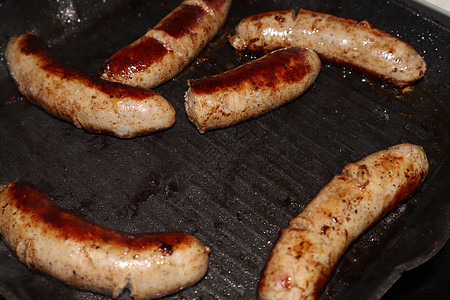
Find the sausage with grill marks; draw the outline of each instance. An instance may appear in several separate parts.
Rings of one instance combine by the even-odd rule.
[[[7,46],[5,55],[10,73],[20,92],[27,97],[30,102],[41,107],[53,115],[73,123],[76,127],[85,129],[90,132],[101,132],[111,134],[121,138],[129,138],[157,131],[171,127],[175,121],[175,109],[159,94],[152,91],[103,80],[96,77],[85,74],[62,63],[36,34],[27,33],[12,37]]]
[[[189,88],[185,95],[185,109],[190,120],[202,134],[208,130],[229,126],[260,115],[283,105],[295,99],[311,86],[319,74],[321,66],[320,60],[316,53],[307,49],[294,47],[277,50],[253,61],[218,75],[188,81]]]
[[[271,253],[260,280],[258,290],[259,299],[263,300],[268,299],[317,299],[323,287],[330,277],[344,252],[355,239],[387,213],[391,211],[420,187],[426,176],[429,167],[426,155],[421,146],[409,144],[400,144],[370,155],[357,162],[346,165],[341,174],[334,177],[316,196],[304,209],[299,215],[290,221],[289,228],[281,230],[280,236]]]
[[[207,271],[209,249],[189,234],[170,232],[139,234],[129,234],[97,225],[59,208],[49,196],[29,183],[22,181],[14,181],[0,187],[0,235],[21,261],[31,269],[37,270],[75,287],[102,293],[116,297],[127,287],[134,299],[156,298],[177,291],[201,280]]]
[[[229,37],[230,44],[238,50],[259,51],[267,52],[281,47],[294,46],[305,47],[315,50],[322,59],[355,68],[398,86],[402,86],[414,83],[424,76],[426,69],[426,64],[423,59],[410,44],[374,26],[367,21],[357,22],[352,19],[340,17],[324,13],[301,9],[296,18],[292,9],[291,10],[269,11],[244,18],[235,28],[235,35]]]
[[[186,0],[164,18],[153,28],[148,30],[145,35],[117,52],[107,60],[103,67],[101,77],[104,79],[147,88],[155,87],[171,79],[187,66],[206,46],[216,35],[224,24],[231,6],[231,0]]]

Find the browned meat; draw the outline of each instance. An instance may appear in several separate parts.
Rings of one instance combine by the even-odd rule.
[[[157,86],[172,78],[187,66],[206,46],[216,35],[225,22],[231,6],[231,0],[186,0],[157,24],[154,28],[148,30],[146,34],[136,41],[120,50],[105,62],[102,78],[135,86],[150,88]]]
[[[19,259],[31,269],[40,271],[77,288],[86,289],[117,297],[124,288],[129,288],[134,299],[142,299],[158,297],[177,291],[198,281],[204,276],[207,270],[209,249],[192,236],[181,233],[166,233],[128,234],[102,227],[60,209],[49,196],[28,183],[21,181],[15,181],[0,187],[0,234]]]
[[[175,112],[172,106],[159,94],[152,91],[103,80],[86,75],[61,63],[44,43],[36,35],[27,33],[12,38],[8,44],[5,54],[10,72],[20,92],[26,96],[30,102],[39,106],[48,112],[62,119],[72,122],[75,126],[91,132],[105,132],[123,138],[129,138],[168,128],[175,122]]]
[[[225,127],[260,115],[287,103],[296,98],[312,85],[319,73],[321,66],[320,59],[313,51],[296,47],[292,47],[275,51],[263,57],[221,74],[196,80],[188,81],[189,88],[185,96],[185,106],[188,117],[201,133],[217,128]]]
[[[334,177],[316,196],[299,215],[290,221],[289,228],[282,230],[279,238],[273,249],[261,278],[258,290],[260,299],[316,299],[337,265],[340,258],[348,247],[358,236],[413,193],[422,184],[428,171],[428,164],[426,156],[422,148],[411,144],[400,144],[373,154],[355,163],[351,163],[344,168],[341,174]]]
[[[236,34],[229,38],[231,45],[238,50],[260,51],[267,52],[281,47],[294,46],[305,47],[315,50],[321,58],[336,63],[351,66],[399,86],[407,85],[417,81],[424,76],[426,69],[426,64],[422,57],[417,53],[411,45],[372,25],[367,20],[358,23],[354,20],[323,13],[301,9],[296,18],[293,10],[274,11],[257,14],[243,19],[236,27]]]

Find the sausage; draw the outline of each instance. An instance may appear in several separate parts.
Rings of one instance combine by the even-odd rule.
[[[296,47],[291,47],[277,50],[253,61],[218,75],[188,81],[189,88],[185,95],[185,109],[189,119],[196,126],[201,134],[209,130],[229,126],[260,115],[287,103],[299,96],[312,85],[320,72],[321,64],[319,57],[313,51]]]
[[[322,59],[339,64],[355,68],[398,86],[403,86],[411,84],[423,77],[426,71],[426,63],[411,45],[374,26],[367,21],[357,22],[352,19],[340,17],[328,14],[301,9],[295,20],[293,10],[272,11],[254,15],[244,18],[236,27],[234,36],[229,36],[229,41],[233,47],[239,50],[260,51],[270,51],[281,47],[294,46],[306,47],[315,50]]]
[[[206,46],[214,37],[224,24],[231,6],[231,0],[186,0],[157,24],[154,28],[148,30],[146,34],[131,44],[121,49],[106,61],[103,67],[101,77],[104,79],[146,88],[150,88],[158,86],[172,78],[187,66]]]
[[[128,234],[97,225],[59,208],[49,196],[29,183],[22,181],[14,181],[0,187],[0,233],[8,246],[14,251],[18,258],[30,268],[46,274],[77,288],[91,290],[116,297],[127,287],[134,299],[154,298],[175,292],[202,279],[207,270],[209,249],[189,234],[168,232],[140,234]]]
[[[161,95],[153,91],[124,85],[103,80],[83,73],[63,64],[36,34],[26,33],[11,38],[7,46],[5,54],[10,73],[20,92],[27,97],[30,102],[42,108],[55,116],[73,123],[77,127],[90,132],[103,132],[123,138],[129,138],[168,128],[175,122],[175,110]]]
[[[400,144],[375,153],[357,162],[346,165],[341,174],[334,177],[316,196],[304,209],[299,215],[290,221],[289,228],[281,230],[280,236],[273,249],[261,277],[258,289],[259,299],[316,299],[338,263],[345,250],[358,236],[413,193],[422,184],[428,171],[428,162],[422,147],[410,144]]]

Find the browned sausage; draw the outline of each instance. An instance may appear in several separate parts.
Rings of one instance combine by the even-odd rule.
[[[123,138],[129,138],[168,128],[175,122],[175,112],[172,106],[158,93],[148,90],[128,86],[103,80],[82,73],[61,63],[39,37],[33,34],[27,33],[12,38],[8,44],[5,54],[10,72],[20,92],[26,96],[30,102],[41,107],[48,112],[62,119],[72,122],[75,126],[91,132],[105,132]]]
[[[321,58],[336,63],[351,66],[399,86],[411,84],[424,76],[426,69],[426,64],[422,57],[415,51],[413,47],[404,41],[382,30],[375,27],[366,20],[359,23],[352,19],[335,16],[328,14],[301,9],[295,20],[293,10],[272,11],[254,15],[243,19],[236,27],[236,35],[229,38],[230,44],[238,50],[261,51],[270,51],[281,47],[292,46],[306,47],[315,50]]]
[[[321,66],[320,59],[313,51],[296,47],[277,50],[263,57],[221,74],[196,80],[188,81],[189,88],[185,96],[185,108],[190,121],[196,126],[201,134],[209,130],[224,127],[255,117],[274,109],[291,101],[296,98],[312,85],[319,73]]]
[[[116,297],[127,287],[134,299],[154,298],[175,292],[202,279],[207,270],[209,249],[192,236],[181,233],[165,233],[129,234],[99,226],[60,209],[48,195],[28,183],[21,181],[14,181],[0,187],[0,233],[5,241],[16,254],[18,258],[30,268],[38,270],[70,285],[82,289],[87,289]]]
[[[107,60],[103,68],[102,78],[135,86],[150,88],[157,86],[172,78],[187,66],[204,48],[213,38],[224,24],[231,6],[231,0],[186,0],[157,24],[154,28],[148,30],[146,34],[136,41],[120,50]]]
[[[423,182],[428,171],[428,162],[422,147],[410,144],[400,144],[375,153],[355,163],[347,164],[341,174],[334,177],[316,196],[299,215],[290,221],[289,228],[282,230],[280,236],[273,249],[261,278],[258,291],[260,299],[316,299],[337,265],[340,258],[351,243],[363,232],[417,190]]]

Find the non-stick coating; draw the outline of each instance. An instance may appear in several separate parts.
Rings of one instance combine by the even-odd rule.
[[[382,296],[402,272],[428,260],[449,238],[449,150],[450,114],[448,102],[450,98],[448,47],[450,43],[450,30],[401,1],[273,1],[234,1],[227,23],[217,37],[183,73],[157,89],[177,110],[177,123],[169,130],[129,140],[88,133],[49,115],[20,95],[10,77],[2,55],[0,77],[3,94],[0,98],[0,184],[19,178],[29,181],[51,195],[60,206],[100,224],[133,233],[155,231],[180,231],[190,233],[212,249],[208,275],[196,285],[171,296],[166,299],[255,299],[259,275],[281,230],[344,165],[391,145],[408,142],[423,146],[430,160],[430,173],[422,188],[411,198],[360,237],[348,250],[323,294],[321,299],[376,299]],[[305,94],[289,104],[263,116],[234,126],[200,135],[186,117],[183,106],[187,80],[223,72],[254,58],[235,52],[226,41],[226,36],[244,16],[264,11],[290,8],[322,11],[359,20],[367,19],[375,25],[409,42],[426,60],[429,69],[422,81],[406,90],[383,84],[358,72],[325,63],[317,81]],[[95,74],[106,59],[116,51],[136,39],[178,5],[181,1],[57,0],[51,1],[0,1],[1,53],[10,37],[28,30],[40,34],[67,64]],[[8,299],[105,299],[102,295],[76,290],[37,272],[30,271],[0,241],[0,295]],[[124,292],[118,299],[128,299],[130,293]]]

